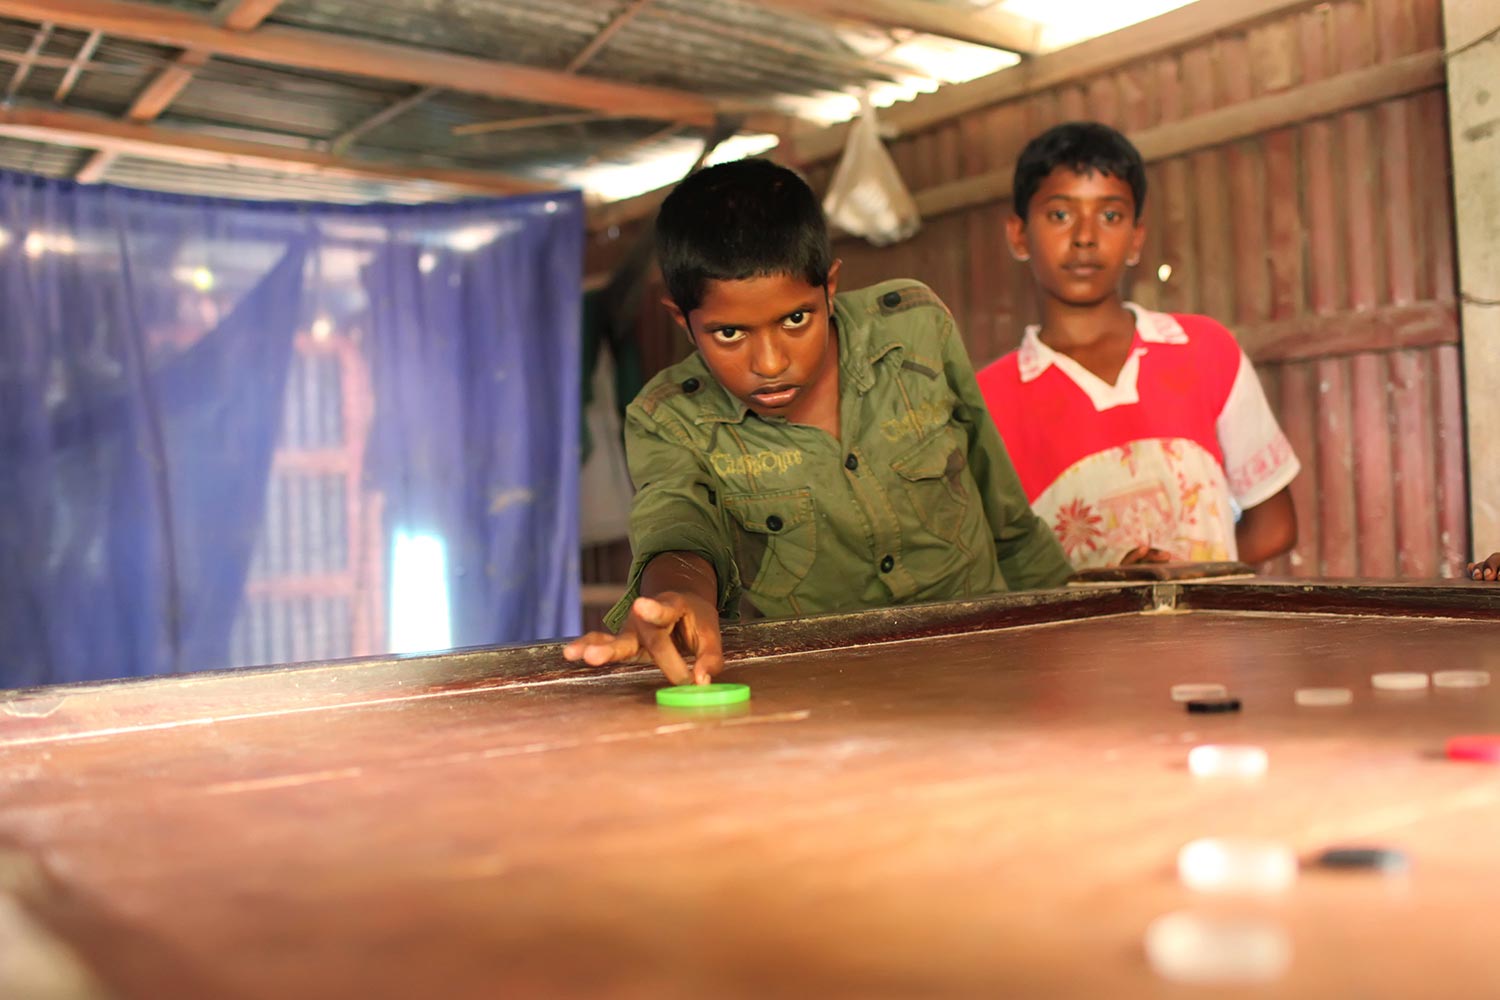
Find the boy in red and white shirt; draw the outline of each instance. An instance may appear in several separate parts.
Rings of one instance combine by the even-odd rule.
[[[1157,313],[1123,301],[1118,290],[1125,268],[1138,262],[1145,231],[1139,219],[1146,192],[1144,167],[1136,149],[1116,130],[1094,123],[1073,123],[1053,128],[1030,142],[1017,163],[1008,239],[1013,255],[1032,266],[1044,322],[1027,330],[1021,347],[977,373],[979,384],[1035,513],[1050,524],[1076,568],[1155,560],[1262,562],[1289,550],[1296,542],[1296,517],[1288,487],[1301,467],[1269,408],[1258,377],[1230,332],[1208,317]]]

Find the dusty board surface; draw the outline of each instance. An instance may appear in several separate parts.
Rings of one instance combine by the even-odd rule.
[[[1130,615],[742,661],[730,673],[756,694],[748,715],[685,717],[657,709],[651,673],[475,689],[465,694],[10,747],[0,752],[0,837],[37,858],[48,875],[26,901],[122,998],[193,994],[250,997],[447,995],[972,995],[1175,996],[1185,992],[1153,977],[1139,947],[1150,919],[1196,903],[1171,872],[1176,849],[1196,836],[1237,833],[1279,837],[1303,853],[1337,842],[1379,842],[1407,849],[1415,867],[1406,883],[1306,874],[1292,894],[1254,908],[1287,926],[1297,953],[1277,995],[1482,996],[1500,993],[1500,966],[1485,919],[1500,882],[1500,771],[1438,759],[1445,736],[1500,727],[1500,691],[1436,691],[1414,698],[1376,698],[1367,676],[1380,669],[1500,668],[1493,622],[1202,612]],[[1270,751],[1271,773],[1256,787],[1200,782],[1184,771],[1187,749],[1208,741],[1256,742]],[[1190,717],[1168,697],[1171,683],[1221,680],[1246,701],[1239,717]],[[1353,687],[1350,709],[1296,709],[1291,692],[1309,684]]]

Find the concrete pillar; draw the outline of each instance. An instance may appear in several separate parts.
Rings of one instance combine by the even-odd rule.
[[[1460,316],[1467,421],[1472,549],[1479,557],[1500,549],[1500,4],[1490,0],[1443,0],[1445,48],[1451,55],[1448,64],[1448,92],[1456,222]]]

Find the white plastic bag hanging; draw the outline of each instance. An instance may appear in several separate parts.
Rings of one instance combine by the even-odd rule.
[[[846,146],[823,203],[826,215],[832,224],[845,232],[863,237],[873,245],[883,246],[906,239],[918,231],[921,221],[915,201],[902,180],[894,162],[881,141],[874,107],[864,98],[860,116],[852,123]]]
[[[587,545],[612,542],[628,537],[630,507],[634,490],[629,474],[622,438],[621,422],[616,409],[615,368],[609,349],[601,344],[592,379],[592,397],[584,415],[592,446],[580,472],[579,490],[580,504],[580,544]]]

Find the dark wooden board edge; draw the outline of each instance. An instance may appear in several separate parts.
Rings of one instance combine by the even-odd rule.
[[[162,727],[295,712],[318,711],[551,682],[580,681],[654,671],[637,663],[599,668],[564,662],[559,642],[527,645],[471,648],[433,654],[393,656],[76,684],[0,692],[0,747]],[[1130,586],[1006,594],[974,601],[948,602],[725,626],[724,641],[727,660],[789,654],[1136,612],[1150,605],[1150,587]]]
[[[0,692],[0,747],[268,715],[328,710],[555,682],[581,682],[629,674],[651,675],[655,669],[632,664],[598,669],[567,663],[560,657],[560,642],[465,649],[442,653],[224,671]],[[1322,582],[1180,578],[1091,585],[1051,591],[999,595],[979,600],[937,603],[725,626],[726,659],[736,661],[1135,613],[1150,609],[1234,613],[1335,614],[1500,620],[1500,586],[1467,582]]]
[[[1184,583],[1178,598],[1178,608],[1200,611],[1456,618],[1500,621],[1500,585],[1463,580],[1443,581],[1325,581],[1314,583],[1302,581],[1258,579],[1231,583],[1209,581]]]

